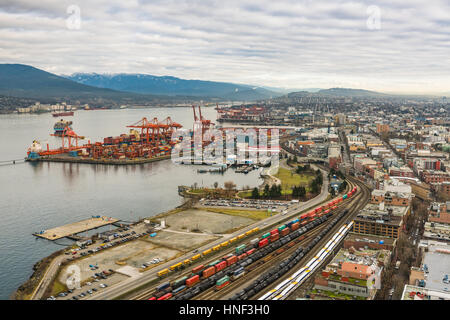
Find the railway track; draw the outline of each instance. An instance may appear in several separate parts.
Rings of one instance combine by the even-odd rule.
[[[280,260],[285,258],[294,252],[298,248],[306,244],[319,233],[328,225],[328,220],[308,231],[307,231],[297,239],[290,241],[276,250],[264,256],[247,266],[246,269],[247,274],[245,276],[238,279],[220,291],[217,292],[212,288],[207,289],[194,297],[194,299],[216,299],[225,296],[241,287],[252,280],[251,276],[256,277],[276,263]],[[134,300],[139,300],[148,299],[152,297],[157,286],[157,284],[155,284],[131,298]],[[361,196],[359,195],[355,196],[357,197],[351,198],[350,202],[346,202],[341,205],[335,210],[333,215],[344,210],[352,205]],[[167,278],[165,281],[173,280],[184,275],[189,275],[190,271],[184,274],[177,274]],[[349,189],[351,189],[358,184],[349,180]],[[224,255],[234,251],[232,250],[220,251]],[[262,235],[263,231],[259,234],[255,234],[255,236]],[[307,237],[303,239],[299,241],[301,237]],[[211,261],[215,260],[215,258],[211,257]],[[209,263],[204,261],[203,260],[202,264]],[[284,248],[283,252],[279,251]],[[286,221],[290,219],[289,217]]]
[[[157,283],[148,286],[148,287],[126,298],[128,299],[133,300],[147,300],[152,296],[158,285]],[[170,275],[163,280],[165,281],[171,281],[190,274],[190,272],[186,272],[180,273]],[[212,256],[208,259],[199,261],[199,263],[190,265],[192,267],[202,264],[207,264],[212,261],[217,260],[217,254]],[[234,247],[220,251],[220,256],[235,252],[234,251]],[[292,220],[292,216],[289,216],[276,223],[278,224],[276,225],[285,223]],[[271,227],[267,225],[267,227],[254,234],[255,237],[259,237],[267,231],[263,231]],[[309,208],[297,213],[306,212],[312,208]],[[353,185],[350,183],[347,191],[350,190]],[[325,201],[317,205],[322,205],[328,201]],[[309,232],[313,230],[307,231]]]
[[[298,238],[306,237],[299,242],[298,239],[292,240],[275,251],[265,256],[254,262],[245,268],[246,274],[242,277],[237,279],[219,291],[215,291],[214,287],[207,289],[194,297],[193,300],[217,300],[221,298],[226,298],[236,292],[242,287],[251,282],[265,271],[271,267],[278,264],[280,260],[287,258],[299,248],[308,243],[328,225],[332,218],[331,218],[313,229],[308,231]],[[336,209],[334,212],[332,217],[342,212],[352,206],[353,202],[358,200],[358,196],[357,196]],[[351,189],[357,185],[353,182],[349,182],[349,189]],[[283,252],[279,253],[279,249],[285,249]]]
[[[328,242],[332,235],[336,233],[345,223],[350,222],[365,205],[370,198],[370,190],[361,182],[351,177],[352,183],[358,185],[360,191],[359,196],[354,199],[349,205],[350,207],[354,205],[344,217],[334,226],[329,231],[326,236],[321,239],[302,259],[299,263],[286,274],[281,277],[271,284],[270,288],[273,288],[292,276],[299,268],[299,266],[303,265],[317,254],[318,250],[324,246],[324,244]],[[330,260],[330,256],[319,264],[315,271],[310,273],[303,283],[289,295],[296,295],[298,291],[303,289],[305,285],[311,284],[315,274],[321,270],[320,266],[326,261]],[[266,288],[250,298],[254,299],[258,299],[264,295],[268,290],[269,288]]]

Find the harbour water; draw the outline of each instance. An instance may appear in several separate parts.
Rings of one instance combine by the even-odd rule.
[[[68,239],[55,242],[35,238],[31,233],[65,224],[85,219],[95,215],[104,215],[128,221],[150,216],[169,210],[181,204],[183,199],[178,195],[177,185],[186,185],[211,186],[216,182],[223,186],[225,181],[233,181],[238,187],[259,185],[262,181],[257,170],[246,174],[239,174],[230,169],[223,174],[197,174],[198,166],[175,165],[169,160],[133,166],[119,166],[55,163],[21,163],[2,165],[1,161],[25,158],[27,149],[36,138],[42,143],[48,141],[51,147],[60,147],[60,138],[49,136],[53,129],[53,125],[58,119],[49,114],[38,115],[0,115],[0,212],[1,216],[0,233],[0,299],[9,299],[14,290],[29,278],[32,273],[32,266],[42,258],[61,248],[61,244],[69,244]],[[73,121],[73,128],[76,133],[97,142],[107,136],[115,136],[129,131],[126,126],[134,123],[145,117],[152,119],[157,116],[160,121],[169,116],[187,128],[192,128],[193,122],[192,108],[158,108],[90,111],[76,111],[74,117],[66,118]],[[203,108],[203,116],[214,121],[217,117],[214,108]]]

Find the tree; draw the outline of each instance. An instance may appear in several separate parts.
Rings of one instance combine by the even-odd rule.
[[[259,191],[257,187],[255,187],[252,191],[252,196],[250,196],[254,199],[259,199]]]
[[[269,194],[270,188],[268,184],[266,184],[264,188],[263,195],[264,198],[268,198],[269,196]]]
[[[235,182],[229,181],[228,181],[224,183],[224,186],[227,191],[228,194],[230,194],[232,193],[230,192],[236,188],[236,184],[233,183]]]
[[[301,199],[302,198],[306,196],[306,191],[305,187],[301,186],[299,186],[298,189],[298,195]]]

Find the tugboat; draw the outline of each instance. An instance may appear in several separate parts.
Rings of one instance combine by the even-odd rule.
[[[61,136],[63,132],[65,127],[70,127],[68,128],[72,129],[71,124],[72,126],[72,121],[66,121],[62,119],[61,120],[55,123],[54,128],[54,135]]]

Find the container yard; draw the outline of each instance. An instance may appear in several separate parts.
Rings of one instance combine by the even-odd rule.
[[[45,149],[39,141],[35,140],[32,145],[28,150],[26,161],[45,161],[102,164],[137,164],[161,160],[169,158],[173,146],[179,142],[179,140],[171,141],[172,133],[183,126],[175,122],[169,117],[161,121],[156,118],[150,121],[145,118],[133,124],[127,126],[129,133],[113,137],[105,137],[102,142],[96,142],[92,143],[89,139],[87,144],[79,145],[79,140],[84,140],[85,138],[75,133],[71,126],[71,122],[60,122],[65,126],[52,136],[61,136],[61,147],[56,149],[50,149],[48,142]]]

